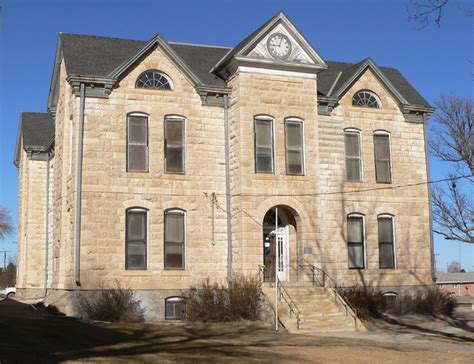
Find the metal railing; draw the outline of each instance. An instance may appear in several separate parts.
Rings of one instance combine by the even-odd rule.
[[[278,290],[278,301],[280,302],[284,301],[289,310],[289,315],[290,319],[295,318],[296,322],[297,329],[299,330],[300,322],[300,317],[301,313],[296,304],[291,297],[288,292],[283,285],[281,281],[277,277],[277,285],[276,289]],[[262,276],[262,281],[265,281],[265,273],[268,272],[268,278],[276,278],[271,276],[272,272],[273,272],[272,267],[267,268],[267,267],[263,265],[259,265],[259,271]],[[269,282],[272,283],[271,279]]]
[[[346,316],[350,315],[354,322],[355,327],[357,330],[358,326],[359,320],[357,316],[357,309],[351,305],[347,298],[337,291],[337,285],[328,273],[321,269],[307,262],[299,266],[304,269],[307,268],[311,271],[313,287],[316,284],[321,287],[328,288],[331,290],[334,296],[335,303],[339,302],[344,306]],[[318,277],[318,275],[322,275],[322,278]],[[326,283],[330,284],[327,287]]]

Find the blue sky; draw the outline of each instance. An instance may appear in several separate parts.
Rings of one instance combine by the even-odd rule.
[[[386,0],[280,1],[276,0],[256,1],[178,1],[157,1],[145,0],[125,1],[59,0],[55,1],[27,0],[2,0],[0,19],[0,203],[11,211],[16,226],[17,219],[18,174],[12,162],[20,111],[45,112],[58,33],[65,32],[148,40],[158,31],[166,40],[216,45],[233,46],[282,9],[325,60],[357,62],[370,55],[378,65],[396,67],[432,105],[441,93],[453,92],[460,96],[473,96],[473,66],[469,61],[474,59],[474,18],[466,17],[460,8],[472,6],[472,1],[452,1],[444,10],[440,29],[433,24],[419,31],[413,23],[408,22],[407,8],[409,0]],[[458,260],[462,254],[462,265],[467,270],[474,270],[474,245],[463,244],[460,251],[458,243],[435,238],[438,267],[446,267],[446,261]],[[0,241],[0,250],[7,249],[16,254],[16,234]],[[446,165],[432,159],[432,179],[442,178]]]

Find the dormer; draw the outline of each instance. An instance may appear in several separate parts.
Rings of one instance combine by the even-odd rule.
[[[249,72],[271,74],[279,74],[298,75],[303,77],[314,78],[317,73],[328,67],[322,58],[307,41],[285,15],[281,11],[227,53],[210,71],[227,81],[239,72]]]

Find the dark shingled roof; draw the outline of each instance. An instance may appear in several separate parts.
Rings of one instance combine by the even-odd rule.
[[[23,148],[27,151],[45,151],[50,145],[53,139],[55,131],[55,127],[53,117],[48,113],[43,113],[23,112],[21,115],[21,129],[23,144]]]
[[[212,68],[230,49],[230,48],[186,44],[169,42],[168,43],[171,47],[178,55],[192,70],[196,75],[205,85],[221,87],[227,87],[226,82],[220,78],[209,72]]]
[[[147,44],[147,41],[141,41],[104,37],[61,33],[60,36],[66,67],[68,74],[87,76],[98,76],[105,77],[120,65],[129,59]],[[169,46],[175,51],[182,60],[205,85],[217,87],[226,87],[226,82],[209,72],[231,49],[229,48],[168,42]],[[350,63],[330,61],[326,61],[328,68],[320,73],[318,77],[318,89],[319,93],[327,96],[330,89],[340,72],[342,72],[336,85],[333,90],[334,92],[349,79],[366,60],[356,63]],[[392,68],[380,67],[381,71],[389,81],[410,104],[426,106],[430,106],[427,102],[401,74],[398,70]],[[242,46],[243,42],[238,45]]]

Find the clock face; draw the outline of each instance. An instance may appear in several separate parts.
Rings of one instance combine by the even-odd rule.
[[[284,59],[288,57],[291,52],[291,43],[289,39],[284,35],[280,33],[275,33],[268,38],[267,44],[267,48],[270,54],[275,58],[280,59]]]

